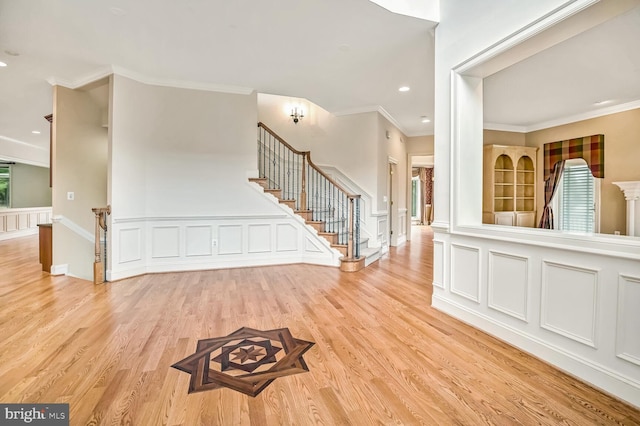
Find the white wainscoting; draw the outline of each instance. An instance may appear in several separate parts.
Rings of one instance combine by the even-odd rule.
[[[37,224],[47,223],[51,223],[52,207],[39,207],[37,208],[21,208],[0,210],[0,241],[39,233]]]
[[[490,250],[488,264],[488,307],[511,316],[520,320],[527,322],[529,282],[529,258]]]
[[[180,228],[177,226],[153,226],[151,229],[151,258],[161,258],[180,257]]]
[[[620,358],[636,365],[640,366],[640,277],[636,277],[620,274],[618,284],[618,313],[616,325],[616,355]]]
[[[280,223],[276,225],[276,252],[293,252],[298,250],[299,246],[298,229],[293,224],[287,223]]]
[[[107,280],[114,280],[151,272],[179,271],[292,263],[308,263],[333,266],[339,266],[340,253],[295,215],[272,215],[268,216],[143,218],[113,218],[110,230],[110,251]]]
[[[444,262],[445,262],[445,243],[444,241],[433,239],[433,263],[434,267],[433,276],[433,286],[438,287],[444,289],[445,278],[444,274],[446,270]]]
[[[434,280],[432,306],[502,339],[640,408],[640,256],[624,252],[620,255],[586,244],[582,253],[577,246],[572,250],[565,250],[553,244],[497,238],[490,234],[452,233],[444,227],[436,226],[434,233]]]
[[[398,217],[397,221],[398,229],[394,231],[395,241],[392,242],[392,245],[399,246],[405,243],[407,239],[407,214],[408,210],[405,208],[401,208],[403,209],[398,209]]]
[[[248,232],[249,242],[248,253],[265,253],[271,250],[272,239],[271,235],[272,227],[270,224],[250,224],[248,227]]]
[[[598,270],[544,260],[542,264],[543,270],[541,304],[541,327],[595,348],[596,344],[597,303],[598,283]],[[567,307],[571,305],[571,313],[569,316]]]
[[[138,261],[142,261],[142,250],[143,246],[141,236],[142,229],[138,227],[124,227],[119,229],[118,236],[119,245],[116,251],[119,255],[119,263],[123,264]]]
[[[243,225],[218,225],[218,238],[219,244],[218,255],[235,255],[243,253]]]
[[[377,237],[378,241],[380,241],[382,249],[383,254],[389,251],[389,240],[388,223],[387,214],[382,216],[378,216],[376,221],[377,225]]]
[[[186,251],[185,256],[189,257],[204,256],[212,256],[212,227],[209,225],[199,225],[197,226],[185,226],[186,234],[185,249]]]
[[[459,244],[451,244],[451,292],[480,304],[480,252],[478,248]]]

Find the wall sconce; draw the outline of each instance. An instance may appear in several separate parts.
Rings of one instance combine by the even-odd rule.
[[[296,125],[304,116],[302,108],[299,109],[298,107],[294,107],[291,109],[291,113],[290,116],[293,120],[293,121]]]

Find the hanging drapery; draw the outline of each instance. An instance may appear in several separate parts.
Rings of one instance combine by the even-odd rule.
[[[552,173],[554,165],[560,161],[578,158],[583,158],[589,167],[593,176],[597,178],[604,178],[604,134],[599,134],[590,136],[561,141],[544,144],[544,181],[547,181]]]
[[[424,195],[425,199],[424,206],[423,221],[430,225],[432,221],[433,215],[432,196],[433,198],[433,168],[425,168],[425,176]],[[430,206],[431,208],[427,210],[426,206]]]
[[[418,169],[418,174],[420,182],[420,208],[421,212],[420,219],[420,225],[424,225],[426,221],[426,214],[425,210],[426,200],[426,194],[425,190],[426,186],[426,170],[423,166]]]
[[[545,182],[544,189],[544,207],[538,228],[546,229],[554,229],[554,223],[553,212],[550,205],[552,199],[557,189],[560,178],[564,169],[565,161],[562,160],[555,163],[553,170],[549,177]]]
[[[433,221],[433,211],[432,207],[433,181],[433,168],[419,167],[417,168],[412,168],[412,177],[419,177],[420,185],[420,189],[417,193],[418,200],[416,200],[420,207],[420,225],[429,224]]]

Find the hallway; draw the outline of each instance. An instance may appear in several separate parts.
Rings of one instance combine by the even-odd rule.
[[[70,277],[49,275],[40,271],[36,236],[0,242],[0,330],[0,402],[69,402],[71,424],[195,425],[364,424],[467,424],[545,424],[615,424],[640,425],[640,411],[620,402],[498,340],[430,308],[432,272],[433,236],[430,226],[414,226],[411,240],[358,273],[342,273],[336,268],[303,264],[146,275],[98,286]],[[226,335],[244,326],[262,330],[289,328],[294,337],[316,343],[303,356],[310,371],[277,379],[255,398],[225,388],[188,395],[189,375],[170,367],[195,351],[197,340]]]

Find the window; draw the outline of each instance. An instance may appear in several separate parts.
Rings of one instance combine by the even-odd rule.
[[[419,196],[420,184],[418,176],[412,178],[411,207],[411,216],[415,219],[419,217]]]
[[[599,231],[597,211],[598,200],[597,181],[592,175],[588,165],[581,159],[576,160],[567,160],[565,166],[554,202],[554,211],[558,212],[556,225],[557,229],[568,231],[592,233]]]
[[[0,165],[0,208],[8,208],[11,206],[10,199],[10,174],[11,168],[7,165]]]

